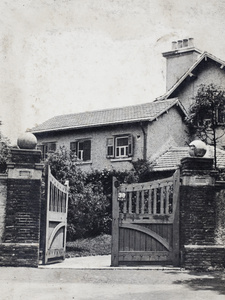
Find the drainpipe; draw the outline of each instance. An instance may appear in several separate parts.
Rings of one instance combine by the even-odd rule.
[[[147,134],[145,130],[144,126],[142,122],[140,122],[140,126],[142,130],[144,139],[143,140],[143,159],[146,160],[147,160]]]

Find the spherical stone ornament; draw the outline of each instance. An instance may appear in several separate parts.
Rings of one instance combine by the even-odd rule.
[[[17,139],[17,144],[20,149],[35,149],[37,144],[37,140],[35,136],[31,133],[29,132],[27,132],[23,134]]]
[[[202,157],[206,154],[207,150],[207,146],[206,145],[203,141],[199,140],[196,140],[192,141],[189,145],[189,155],[193,157]]]

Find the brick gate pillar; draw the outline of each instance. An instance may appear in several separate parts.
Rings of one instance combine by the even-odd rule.
[[[41,181],[43,166],[40,162],[41,158],[41,151],[33,149],[11,149],[11,160],[8,164],[7,193],[7,197],[5,213],[5,226],[3,242],[0,245],[0,265],[17,266],[26,266],[37,267],[39,262],[39,251],[40,229],[40,216],[41,194]],[[33,148],[37,145],[30,146],[28,142],[23,147]],[[28,140],[34,138],[28,135]]]
[[[216,213],[218,210],[216,198],[215,177],[216,173],[213,170],[213,159],[198,157],[188,157],[181,160],[181,177],[180,200],[180,245],[182,260],[182,265],[187,269],[200,269],[204,270],[216,268],[223,268],[225,265],[225,249],[224,245],[218,245],[216,241],[216,228],[217,230]]]

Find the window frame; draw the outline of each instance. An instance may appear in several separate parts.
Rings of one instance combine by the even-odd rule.
[[[42,154],[42,159],[46,159],[48,154],[53,153],[57,150],[57,142],[55,141],[52,141],[48,142],[42,142],[42,143],[37,145],[37,149],[41,150]],[[51,146],[54,145],[53,149],[49,149],[51,148],[53,148],[49,146]]]
[[[125,159],[129,158],[133,156],[133,150],[134,146],[133,137],[131,134],[123,134],[121,135],[116,135],[112,137],[107,138],[106,142],[107,150],[107,158],[120,159]],[[118,141],[123,139],[127,138],[127,144],[121,145],[119,145]]]
[[[87,162],[91,161],[91,139],[89,138],[85,139],[82,139],[76,140],[72,142],[70,142],[70,150],[76,154],[78,162]],[[82,144],[82,148],[81,146]]]

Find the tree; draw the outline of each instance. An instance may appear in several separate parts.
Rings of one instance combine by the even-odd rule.
[[[191,134],[199,138],[207,144],[210,144],[214,146],[214,156],[215,168],[217,168],[217,164],[216,149],[218,141],[225,133],[223,129],[225,129],[225,91],[219,87],[213,84],[207,85],[201,85],[194,99],[195,101],[190,108],[189,115],[186,120]]]
[[[10,154],[10,144],[9,139],[8,139],[2,135],[1,131],[0,133],[0,173],[5,173],[7,168],[7,162],[9,158]]]

